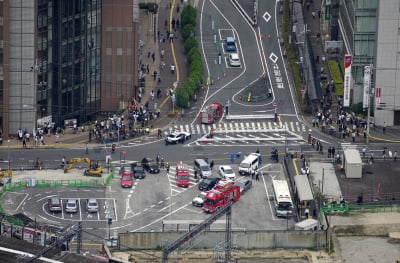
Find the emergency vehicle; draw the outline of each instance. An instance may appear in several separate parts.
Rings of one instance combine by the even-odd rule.
[[[200,122],[200,123],[207,124],[212,124],[222,116],[223,112],[223,107],[221,103],[213,102],[211,104],[207,106],[201,111],[199,116]]]
[[[189,171],[187,167],[183,162],[179,162],[176,166],[176,185],[179,187],[189,187],[189,181],[190,183],[189,176]]]
[[[233,181],[221,180],[213,189],[207,192],[203,205],[203,211],[210,213],[214,213],[219,209],[227,205],[231,202],[237,201],[240,197],[240,186],[236,185]]]

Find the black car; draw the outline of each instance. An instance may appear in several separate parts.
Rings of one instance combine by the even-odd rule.
[[[142,159],[142,165],[144,169],[150,173],[155,174],[160,172],[160,168],[158,164],[152,159],[147,157],[146,157]]]
[[[202,180],[199,185],[199,190],[203,191],[207,191],[212,189],[220,180],[220,178],[214,177],[209,177]]]
[[[144,179],[145,177],[145,171],[143,166],[139,165],[135,165],[132,170],[134,178],[137,179]]]

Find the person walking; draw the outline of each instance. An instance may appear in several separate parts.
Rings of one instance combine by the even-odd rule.
[[[393,159],[395,163],[397,160],[397,151],[395,150],[393,154]]]
[[[22,140],[23,148],[27,148],[26,142],[26,138],[24,136]]]
[[[156,70],[154,70],[153,75],[153,80],[156,81],[157,75],[158,74]]]
[[[260,172],[258,171],[257,170],[256,177],[256,181],[259,181]]]
[[[210,163],[210,169],[212,170],[214,165],[214,161],[212,160]]]
[[[85,153],[88,154],[89,153],[88,144],[87,142],[85,148]]]

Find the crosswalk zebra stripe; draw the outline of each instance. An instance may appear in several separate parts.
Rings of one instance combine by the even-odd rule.
[[[268,122],[268,125],[269,129],[272,129],[272,125],[271,122]]]

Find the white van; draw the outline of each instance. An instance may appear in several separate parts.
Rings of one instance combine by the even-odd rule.
[[[250,174],[252,170],[258,169],[259,163],[260,154],[258,153],[250,153],[239,165],[239,174],[244,175],[250,175]]]

